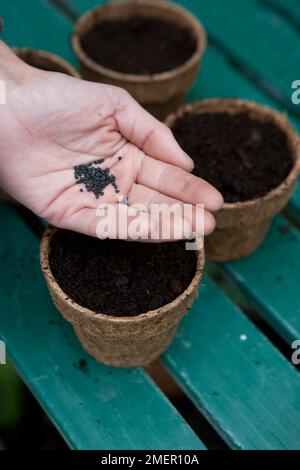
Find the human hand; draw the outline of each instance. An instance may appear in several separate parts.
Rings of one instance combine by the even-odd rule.
[[[161,204],[188,203],[193,205],[193,217],[185,219],[179,214],[173,217],[170,238],[176,238],[174,226],[184,223],[185,231],[196,230],[195,224],[196,204],[204,204],[205,210],[198,215],[204,219],[204,235],[213,232],[215,221],[211,212],[220,209],[223,200],[219,192],[208,183],[189,173],[193,166],[192,162],[180,148],[168,128],[142,109],[127,92],[119,88],[80,80],[57,73],[46,72],[30,67],[19,60],[2,43],[2,59],[0,50],[0,60],[8,60],[6,74],[3,79],[7,86],[7,103],[3,108],[3,116],[1,120],[0,161],[0,185],[13,197],[53,225],[95,236],[99,219],[95,209],[101,204],[113,204],[117,212],[124,209],[124,204],[119,204],[119,195],[126,195],[129,206],[136,204],[145,204],[148,212],[151,204]],[[101,158],[103,162],[95,167],[107,168],[115,178],[115,187],[109,184],[98,198],[83,185],[78,185],[74,176],[74,167],[89,164]],[[146,213],[137,211],[136,215],[127,214],[129,220],[135,219],[140,222],[144,236],[153,222]],[[160,233],[159,240],[163,238],[160,227],[154,227]]]

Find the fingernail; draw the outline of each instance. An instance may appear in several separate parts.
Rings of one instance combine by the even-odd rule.
[[[219,191],[218,197],[216,199],[216,206],[214,210],[217,211],[219,211],[222,207],[224,203],[224,199],[221,193]]]
[[[184,156],[185,154],[186,158],[188,161],[191,168],[192,170],[194,167],[194,162],[190,156],[185,152],[184,151]]]

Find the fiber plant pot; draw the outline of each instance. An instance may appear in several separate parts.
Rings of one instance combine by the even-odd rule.
[[[262,197],[252,199],[241,202],[225,203],[222,208],[216,215],[216,229],[213,234],[206,238],[205,247],[207,258],[216,261],[228,261],[246,257],[256,250],[263,241],[274,216],[284,208],[294,189],[299,171],[300,150],[299,143],[299,136],[290,125],[284,115],[270,108],[249,101],[236,99],[207,99],[183,106],[174,114],[170,115],[166,120],[166,124],[171,128],[176,119],[187,113],[199,114],[204,113],[226,113],[233,115],[245,111],[251,118],[263,122],[271,122],[282,131],[286,136],[289,150],[293,160],[293,164],[289,173],[282,183]]]
[[[96,7],[80,17],[76,24],[72,38],[73,49],[79,60],[82,77],[89,80],[115,85],[124,88],[141,104],[150,112],[160,119],[164,119],[167,114],[177,109],[183,102],[187,92],[195,80],[206,45],[206,34],[204,29],[197,19],[186,10],[169,2],[157,0],[122,0]],[[90,58],[82,48],[82,37],[96,25],[105,20],[125,20],[136,15],[164,20],[185,28],[191,32],[196,42],[196,49],[189,59],[177,67],[161,73],[137,75],[138,74],[122,73],[105,67]]]
[[[14,52],[18,55],[19,58],[29,65],[46,71],[50,71],[64,73],[68,75],[76,78],[80,78],[79,74],[76,70],[70,63],[63,59],[59,56],[53,53],[29,48],[14,48]]]
[[[68,75],[72,76],[76,78],[80,78],[78,72],[73,68],[71,64],[55,54],[41,50],[37,50],[29,48],[13,48],[14,52],[16,53],[19,58],[29,65],[43,70],[64,73]],[[7,202],[14,205],[20,205],[17,201],[2,190],[0,188],[0,200]]]
[[[41,242],[40,255],[41,267],[47,282],[48,288],[54,303],[65,319],[71,323],[80,342],[85,350],[98,361],[111,366],[124,367],[144,366],[150,363],[160,356],[170,344],[176,332],[178,324],[191,306],[197,295],[204,268],[205,257],[203,249],[195,253],[197,263],[194,277],[186,289],[176,299],[160,308],[135,316],[119,317],[100,314],[79,305],[66,295],[56,281],[51,271],[49,257],[51,246],[51,240],[58,229],[50,228],[45,232]]]

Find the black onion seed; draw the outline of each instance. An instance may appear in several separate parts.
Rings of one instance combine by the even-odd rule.
[[[88,192],[93,192],[97,199],[104,194],[104,190],[110,183],[114,188],[116,193],[120,192],[119,191],[116,181],[116,177],[110,172],[109,168],[102,169],[94,165],[103,163],[104,159],[100,158],[90,163],[78,165],[74,167],[74,175],[77,184],[83,184]],[[80,189],[81,193],[84,190]]]

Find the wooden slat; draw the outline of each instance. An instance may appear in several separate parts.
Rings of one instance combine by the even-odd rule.
[[[299,0],[259,0],[261,3],[270,8],[273,8],[279,15],[284,17],[290,24],[300,31],[300,4]]]
[[[299,449],[300,415],[300,376],[292,366],[233,304],[224,296],[213,282],[206,278],[200,291],[200,296],[182,323],[175,341],[163,357],[163,362],[220,434],[231,447],[237,449]]]
[[[264,317],[283,338],[290,344],[294,340],[300,338],[300,299],[299,290],[300,268],[299,262],[300,256],[300,233],[281,216],[276,217],[264,243],[252,256],[232,263],[226,263],[222,267],[240,286],[258,309],[264,313]]]
[[[72,448],[83,449],[203,449],[204,446],[165,397],[141,369],[117,369],[103,366],[84,353],[69,324],[62,319],[53,305],[40,270],[39,261],[39,242],[12,209],[0,202],[0,215],[5,224],[1,229],[0,246],[0,263],[5,272],[0,284],[0,336],[6,343],[10,357],[24,380]]]
[[[25,380],[52,418],[72,447],[79,448],[184,448],[198,445],[197,440],[145,375],[139,370],[129,371],[104,367],[84,354],[68,324],[61,319],[53,306],[41,276],[38,264],[38,243],[12,210],[2,205],[1,218],[7,222],[2,234],[0,249],[1,264],[7,266],[5,278],[0,286],[1,306],[1,336],[7,343],[13,359]],[[165,361],[175,376],[183,385],[192,398],[230,445],[235,448],[296,448],[296,437],[299,432],[297,415],[300,411],[296,399],[299,395],[299,376],[258,331],[231,305],[211,282],[205,279],[200,298],[184,321],[174,344],[167,353]],[[83,358],[87,363],[87,374],[77,368]],[[246,335],[248,339],[242,342],[240,335]]]
[[[287,207],[287,212],[294,216],[298,222],[299,224],[300,220],[300,190],[299,177],[298,179],[298,183],[293,195]]]
[[[96,6],[97,5],[99,5],[107,3],[107,0],[60,0],[60,2],[65,3],[65,2],[72,6],[74,10],[79,15],[92,8]]]
[[[44,0],[35,0],[34,3],[27,0],[1,0],[0,9],[0,15],[4,20],[4,30],[1,34],[1,38],[11,46],[39,48],[57,53],[74,64],[77,62],[72,52],[69,39],[70,29],[70,25],[69,21],[59,14]]]
[[[260,78],[271,86],[276,87],[290,104],[291,84],[298,76],[300,59],[300,50],[298,46],[300,38],[299,33],[292,25],[273,10],[264,5],[264,3],[253,0],[230,0],[230,9],[227,3],[220,0],[212,7],[210,0],[202,0],[198,2],[187,0],[183,4],[201,18],[211,35],[226,47]]]

